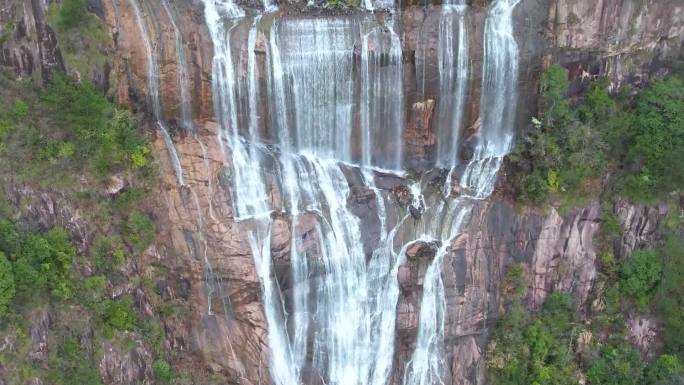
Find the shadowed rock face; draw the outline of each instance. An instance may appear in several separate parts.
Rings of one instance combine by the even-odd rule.
[[[185,49],[192,114],[196,135],[177,129],[173,136],[187,185],[179,188],[162,138],[157,138],[154,147],[164,173],[158,194],[157,227],[162,230],[160,238],[141,263],[146,266],[161,259],[179,279],[159,289],[168,296],[190,298],[194,312],[185,320],[166,320],[167,343],[176,350],[192,352],[201,369],[220,373],[238,384],[269,384],[267,332],[260,285],[246,233],[251,223],[236,223],[227,186],[231,177],[226,158],[217,141],[219,127],[215,121],[211,87],[213,47],[204,20],[202,1],[168,1]],[[475,207],[468,228],[454,240],[443,264],[442,275],[446,292],[447,311],[445,336],[447,384],[485,384],[485,350],[489,325],[500,315],[505,302],[502,284],[508,265],[524,263],[529,288],[526,303],[531,310],[539,307],[548,293],[556,290],[571,291],[581,310],[588,304],[596,275],[594,236],[600,223],[597,203],[561,215],[553,210],[544,214],[518,214],[511,203],[496,195]],[[684,9],[678,0],[649,0],[642,8],[620,0],[554,0],[547,2],[524,0],[516,7],[514,28],[520,51],[519,100],[517,127],[522,128],[536,108],[537,79],[544,64],[557,61],[569,67],[577,90],[587,77],[607,75],[615,86],[625,82],[640,84],[656,74],[667,60],[681,56],[684,33]],[[436,49],[440,8],[431,5],[402,9],[401,22],[406,120],[404,139],[410,166],[421,169],[430,167],[435,145],[434,109],[440,92]],[[51,71],[65,69],[52,31],[47,24],[42,0],[1,0],[0,5],[0,36],[13,27],[9,39],[0,42],[0,64],[13,68],[20,75],[32,74],[43,81]],[[112,34],[115,51],[110,69],[118,101],[145,112],[148,78],[146,55],[129,0],[101,0],[97,9]],[[400,292],[398,303],[394,367],[405,368],[415,345],[423,279],[437,245],[417,244],[398,273]],[[158,57],[162,114],[173,128],[178,128],[181,117],[179,74],[175,32],[160,0],[140,2],[149,34]],[[20,203],[31,196],[26,218],[47,227],[59,225],[70,230],[84,251],[92,237],[78,214],[52,192],[35,191],[17,185],[6,195]],[[483,45],[484,10],[482,2],[474,1],[468,18],[470,59],[469,94],[462,141],[465,148],[479,126],[478,117]],[[623,253],[654,241],[654,232],[666,208],[636,206],[623,202],[613,208],[624,227],[620,248]],[[108,383],[130,384],[151,379],[149,353],[136,349],[128,353],[110,349],[99,367]],[[362,222],[365,253],[378,238],[377,205],[367,188],[352,188],[347,203]],[[276,273],[287,287],[289,249],[291,245],[292,221],[286,217],[275,218],[271,244]],[[410,202],[408,181],[395,176],[376,177],[381,194],[396,207],[388,214],[394,221]],[[320,246],[305,235],[312,233],[316,218],[299,218],[297,234],[307,239],[299,245],[315,260]],[[267,40],[263,30],[258,32],[256,45],[259,76],[264,74]],[[238,28],[232,41],[236,52],[246,50],[247,28]],[[40,354],[42,319],[36,326],[36,355]],[[284,14],[293,14],[298,5],[282,6]],[[393,383],[402,384],[401,371],[394,371]],[[269,195],[275,203],[282,199],[274,188]],[[272,132],[266,122],[259,132]]]

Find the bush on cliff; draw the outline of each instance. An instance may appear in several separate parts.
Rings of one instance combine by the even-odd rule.
[[[493,383],[499,385],[516,385],[529,384],[533,385],[550,384],[568,385],[576,383],[575,375],[576,365],[571,347],[573,338],[576,333],[574,309],[570,297],[563,293],[553,293],[546,299],[541,312],[537,315],[528,316],[517,298],[508,313],[499,323],[494,332],[494,337],[488,348],[488,364]]]
[[[88,13],[87,8],[87,0],[64,0],[60,8],[59,9],[57,22],[59,27],[67,29],[76,27],[83,22]]]
[[[606,83],[595,81],[578,100],[574,101],[567,97],[568,79],[567,70],[557,65],[551,65],[541,77],[540,119],[533,119],[530,132],[526,134],[511,155],[514,188],[521,200],[535,206],[553,202],[565,207],[580,205],[600,191],[604,175],[610,175],[609,184],[616,186],[619,191],[633,200],[649,202],[664,197],[670,192],[684,190],[684,123],[684,75],[681,71],[654,83],[634,97],[628,97],[624,91],[610,96]]]
[[[13,300],[15,295],[15,286],[14,277],[11,264],[2,251],[0,251],[0,317],[5,315],[9,306]]]
[[[136,124],[130,112],[116,108],[93,85],[86,82],[76,83],[64,76],[55,76],[42,93],[42,100],[62,127],[67,128],[66,135],[59,141],[48,143],[44,150],[44,156],[49,159],[64,157],[71,157],[90,165],[97,174],[104,175],[121,168],[142,169],[148,166],[150,150],[142,136],[138,134]],[[73,150],[63,152],[64,147],[73,145]]]
[[[652,294],[661,278],[663,268],[655,250],[637,250],[624,262],[620,270],[620,287],[622,292],[627,296],[634,299],[640,309],[645,309],[648,307]]]

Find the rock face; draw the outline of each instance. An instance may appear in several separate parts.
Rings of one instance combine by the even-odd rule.
[[[159,261],[171,270],[176,282],[157,282],[158,291],[169,298],[182,298],[193,304],[191,314],[182,319],[166,319],[167,345],[176,352],[188,352],[181,364],[222,375],[230,383],[269,384],[267,331],[260,284],[245,231],[251,223],[235,221],[231,204],[228,162],[217,141],[219,128],[213,115],[211,84],[213,46],[203,19],[202,1],[170,1],[170,14],[158,0],[140,2],[145,24],[158,57],[162,114],[170,124],[186,184],[178,186],[164,140],[158,136],[153,147],[164,174],[158,193],[157,228],[161,229],[157,243],[140,262],[143,269]],[[476,206],[468,229],[454,240],[443,266],[447,306],[445,341],[448,384],[485,384],[485,356],[488,327],[504,307],[503,277],[510,264],[523,264],[528,273],[528,308],[537,309],[551,290],[570,291],[581,309],[587,304],[596,277],[594,236],[599,226],[599,209],[597,203],[562,215],[553,210],[545,214],[518,215],[514,206],[499,196]],[[681,56],[684,39],[684,7],[679,0],[648,0],[640,2],[613,0],[522,0],[515,12],[515,31],[520,51],[519,104],[517,127],[523,127],[536,108],[537,79],[544,64],[557,61],[569,67],[577,88],[586,77],[607,76],[615,86],[625,82],[640,84],[658,73],[666,61]],[[436,53],[439,8],[431,5],[426,7],[408,7],[402,11],[402,37],[407,124],[404,140],[416,168],[426,167],[434,153],[436,119],[431,118],[440,86]],[[44,0],[1,0],[0,5],[0,64],[11,67],[18,75],[32,75],[43,81],[53,71],[65,68],[52,31],[47,24]],[[117,100],[149,115],[147,57],[130,0],[101,0],[96,8],[112,35],[115,51],[110,69]],[[398,304],[395,367],[405,367],[415,346],[423,278],[436,245],[417,244],[399,271],[400,295]],[[23,207],[27,220],[46,228],[57,225],[67,228],[85,251],[91,236],[84,220],[55,192],[36,192],[23,185],[14,185],[6,192],[15,205]],[[104,353],[99,370],[108,384],[151,383],[150,354],[140,348],[122,352],[111,346],[103,346]],[[654,231],[665,212],[665,207],[643,207],[621,202],[614,209],[624,228],[620,248],[623,254],[653,241]],[[482,40],[485,10],[480,1],[473,1],[469,26],[471,69],[466,127],[475,127],[462,133],[465,143],[477,128],[483,44]],[[195,132],[180,132],[180,92],[175,29],[170,17],[178,27],[186,55]],[[275,220],[271,248],[279,266],[286,266],[292,228],[287,219]],[[364,190],[355,189],[350,201],[372,240],[376,204]],[[408,191],[407,181],[389,176],[382,181],[385,196]],[[34,353],[41,360],[41,331],[48,319],[37,317]],[[635,326],[635,339],[643,340],[648,337]],[[257,66],[264,67],[265,55],[259,54]],[[417,57],[422,59],[422,75],[418,76]],[[303,219],[300,234],[310,231]],[[318,246],[311,242],[302,246],[313,250]],[[121,188],[115,180],[111,191]],[[261,35],[257,50],[265,44]],[[397,373],[394,384],[402,383]]]
[[[40,84],[48,79],[49,75],[55,71],[64,71],[64,65],[54,32],[47,22],[47,2],[40,0],[3,0],[0,4],[0,65],[13,68],[17,76],[33,76]]]
[[[573,77],[581,78],[589,76],[608,76],[613,87],[617,87],[624,83],[641,85],[657,74],[664,63],[681,57],[684,40],[684,5],[679,1],[674,0],[670,1],[648,0],[641,2],[626,2],[618,0],[583,1],[579,0],[552,0],[549,9],[549,35],[552,46],[557,48],[552,54],[553,60],[562,63],[571,69]]]
[[[152,383],[153,376],[151,369],[151,355],[143,347],[139,346],[127,351],[121,351],[117,348],[107,343],[102,347],[103,353],[102,359],[100,363],[100,373],[105,383],[110,384],[122,385],[133,384],[143,384]]]

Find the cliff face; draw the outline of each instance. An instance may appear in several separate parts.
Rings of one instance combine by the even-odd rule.
[[[187,186],[178,186],[164,139],[157,137],[153,151],[164,172],[156,200],[158,239],[140,263],[153,276],[155,264],[165,264],[174,279],[156,282],[166,297],[190,302],[193,312],[186,317],[166,320],[166,345],[178,353],[175,364],[199,372],[221,373],[232,383],[259,384],[269,383],[267,331],[260,284],[246,233],[248,225],[234,222],[225,157],[217,140],[219,128],[214,118],[211,81],[213,49],[200,0],[170,2],[170,13],[159,0],[141,2],[144,21],[158,57],[162,114],[169,123]],[[529,289],[526,305],[536,310],[550,291],[561,290],[571,292],[582,310],[591,304],[596,274],[594,237],[601,223],[598,203],[560,215],[553,209],[546,213],[519,214],[514,205],[498,194],[475,207],[470,225],[453,243],[443,265],[447,305],[445,340],[449,384],[485,384],[485,351],[489,327],[507,303],[503,277],[511,264],[523,264]],[[559,62],[570,68],[577,87],[588,77],[607,76],[615,87],[625,82],[640,85],[659,73],[668,60],[682,57],[684,38],[684,8],[680,1],[560,0],[547,1],[523,0],[516,9],[514,28],[520,51],[518,130],[522,130],[536,110],[537,81],[544,64]],[[407,7],[401,14],[407,120],[404,138],[413,167],[422,168],[429,166],[435,145],[434,105],[439,94],[437,43],[439,6]],[[31,75],[42,81],[53,71],[65,68],[53,31],[48,25],[46,4],[38,0],[1,0],[0,5],[0,64],[13,68],[17,75]],[[118,102],[151,115],[145,101],[148,95],[148,58],[131,0],[101,0],[98,8],[114,42],[109,68],[112,89]],[[424,259],[413,258],[399,272],[401,291],[398,306],[395,367],[405,367],[415,346],[423,280],[427,265]],[[35,194],[18,186],[7,194],[20,205],[27,196],[36,195],[25,211],[26,220],[67,227],[87,249],[90,236],[78,216],[62,206],[57,195]],[[484,8],[477,1],[469,18],[470,82],[463,146],[477,129],[483,45]],[[613,209],[624,228],[620,248],[624,253],[653,241],[654,231],[664,214],[664,208],[635,206],[625,202]],[[109,383],[131,384],[149,379],[150,364],[145,352],[135,349],[128,352],[112,352],[103,359],[100,370]],[[194,133],[180,130],[181,110],[177,37],[172,24],[178,25],[187,63]],[[270,246],[276,259],[287,254],[291,245],[292,224],[285,218],[276,219]],[[365,190],[353,190],[349,202],[354,211],[373,217],[377,209]],[[408,190],[408,181],[399,179],[380,187],[387,202],[406,207],[400,192]],[[244,51],[246,32],[237,32],[232,43]],[[288,269],[284,257],[277,261],[283,277]],[[302,220],[300,235],[313,230]],[[257,49],[267,43],[261,33],[256,44]],[[118,366],[131,375],[113,375]],[[257,55],[258,66],[264,67],[264,55]]]
[[[618,87],[623,83],[642,85],[650,79],[652,75],[657,75],[662,64],[673,58],[681,57],[684,6],[678,1],[657,1],[629,2],[609,0],[590,2],[571,0],[552,1],[549,10],[549,31],[552,60],[568,66],[576,77],[595,76],[608,76],[613,87]]]

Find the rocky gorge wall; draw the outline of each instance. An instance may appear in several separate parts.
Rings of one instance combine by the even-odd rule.
[[[225,375],[232,383],[253,384],[268,383],[268,347],[259,280],[244,229],[235,223],[224,165],[224,155],[217,141],[219,127],[214,118],[211,85],[213,51],[199,0],[171,2],[187,55],[195,135],[180,129],[180,94],[174,32],[160,0],[140,2],[158,58],[163,116],[170,124],[187,186],[178,186],[162,137],[157,135],[155,151],[163,170],[157,204],[158,238],[141,263],[154,276],[154,263],[165,264],[176,279],[160,283],[167,298],[189,301],[193,313],[183,319],[169,319],[166,323],[167,345],[179,352],[178,364]],[[509,265],[524,263],[530,293],[525,302],[531,310],[539,307],[547,294],[555,289],[571,292],[581,307],[590,306],[596,273],[594,237],[601,223],[598,203],[562,214],[553,209],[545,213],[523,213],[501,193],[477,206],[467,230],[454,241],[443,268],[447,302],[446,343],[450,384],[486,384],[485,358],[488,328],[506,304],[503,277]],[[587,77],[607,76],[615,87],[624,82],[640,85],[659,74],[667,61],[681,56],[684,42],[684,6],[677,1],[571,0],[521,1],[515,12],[515,30],[521,56],[517,128],[522,130],[536,110],[537,80],[544,65],[557,61],[568,67],[579,89]],[[404,139],[415,168],[429,167],[435,144],[433,112],[439,88],[436,53],[439,6],[407,7],[401,11],[407,122]],[[43,81],[52,69],[70,68],[64,63],[47,21],[45,3],[37,0],[1,0],[0,5],[0,36],[9,36],[0,40],[0,63],[13,69],[18,76],[35,76]],[[112,92],[119,102],[150,116],[145,100],[147,95],[147,59],[129,0],[103,0],[95,2],[112,37],[109,68]],[[398,275],[401,285],[394,366],[403,368],[414,348],[427,252],[409,259]],[[664,212],[662,207],[635,206],[625,202],[613,209],[623,226],[621,249],[625,252],[650,242]],[[484,17],[484,6],[475,0],[469,25],[471,72],[464,143],[476,131]],[[87,243],[88,235],[81,224],[70,226],[72,215],[53,208],[58,205],[50,195],[36,197],[26,211],[27,220],[62,223]],[[291,246],[291,222],[276,218],[271,244],[274,257],[284,259]],[[395,180],[380,188],[387,200],[406,208],[407,180]],[[353,190],[348,203],[369,216],[377,211],[376,203],[360,190]],[[143,360],[142,369],[125,376],[104,376],[112,383],[128,384],[149,381],[149,364]],[[138,364],[134,358],[145,353],[132,353],[128,356],[108,359],[113,367]],[[18,188],[7,195],[18,201],[31,194]],[[416,58],[425,61],[425,78],[417,76]],[[233,39],[244,50],[245,33]],[[296,5],[282,6],[284,13],[295,13]],[[314,231],[300,223],[300,234]],[[256,49],[265,44],[261,35]],[[317,17],[317,10],[306,17]],[[100,371],[109,372],[104,363]]]

